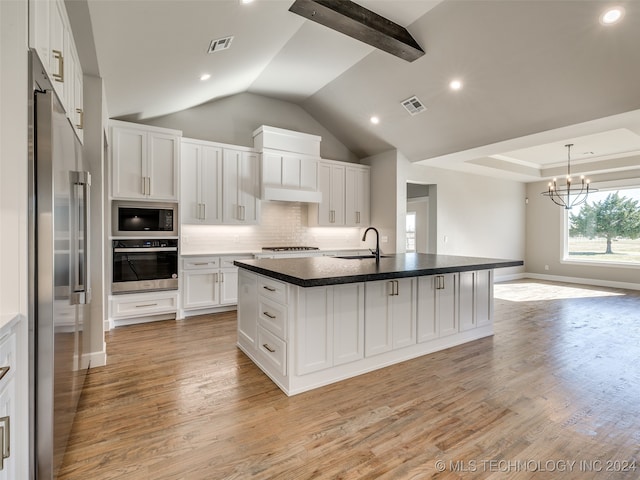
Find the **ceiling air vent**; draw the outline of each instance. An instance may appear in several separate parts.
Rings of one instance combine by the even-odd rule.
[[[411,96],[413,97],[407,99],[402,102],[402,106],[412,115],[416,115],[426,110],[426,108],[422,102],[415,96]]]
[[[225,50],[229,48],[233,39],[233,36],[229,36],[221,39],[213,40],[211,42],[208,49],[208,53],[213,53],[218,51]]]

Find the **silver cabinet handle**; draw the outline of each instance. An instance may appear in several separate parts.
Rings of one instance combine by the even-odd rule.
[[[275,319],[277,318],[276,316],[269,313],[270,312],[265,311],[264,313],[263,311],[263,315],[264,315],[271,319]]]
[[[224,283],[224,276],[223,272],[221,272],[219,273],[220,277],[220,283]]]
[[[151,177],[146,177],[147,181],[147,195],[151,195]]]
[[[79,115],[79,124],[76,124],[76,127],[81,130],[84,128],[84,113],[82,109],[78,108],[76,108],[76,113],[80,114]]]
[[[52,49],[53,56],[58,62],[58,73],[53,73],[52,76],[54,80],[64,84],[64,58],[62,53],[60,50]]]
[[[142,177],[141,178],[142,182],[141,186],[142,194],[145,195],[146,195],[146,177],[144,176]]]
[[[264,342],[263,347],[271,353],[275,353],[276,351],[276,350],[271,348],[266,342],[265,344]]]
[[[6,416],[1,418],[0,419],[0,471],[4,469],[4,460],[10,456],[10,417]]]
[[[204,202],[202,205],[202,220],[205,220],[206,218],[206,205]]]
[[[0,367],[0,380],[9,372],[10,368],[9,366],[4,366],[6,367]]]
[[[361,220],[361,216],[359,211],[356,211],[356,224],[360,224]]]
[[[134,307],[136,308],[140,308],[156,306],[159,305],[156,303],[151,303],[147,304],[139,304]]]
[[[218,275],[220,274],[216,273],[214,275],[214,283],[218,283],[219,281]]]

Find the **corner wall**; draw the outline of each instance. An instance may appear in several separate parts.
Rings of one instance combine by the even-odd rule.
[[[322,158],[358,163],[358,158],[351,152],[333,135],[302,108],[292,103],[251,93],[243,93],[206,103],[165,116],[142,120],[126,118],[120,119],[156,126],[181,130],[185,137],[244,146],[253,147],[253,131],[263,125],[267,125],[321,136],[320,152]]]

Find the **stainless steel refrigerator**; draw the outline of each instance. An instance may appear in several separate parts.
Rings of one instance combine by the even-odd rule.
[[[81,146],[55,94],[50,90],[39,91],[47,81],[34,81],[31,140],[32,153],[30,164],[31,177],[30,256],[32,282],[30,303],[33,311],[30,327],[30,350],[32,387],[31,416],[33,473],[37,479],[52,479],[56,477],[63,458],[88,366],[82,351],[84,330],[89,321],[91,294],[89,283],[89,221],[90,175],[83,165]]]

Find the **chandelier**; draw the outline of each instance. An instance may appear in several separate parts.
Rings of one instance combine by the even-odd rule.
[[[590,192],[595,192],[598,190],[590,187],[590,180],[586,179],[583,174],[580,178],[580,184],[576,185],[572,183],[570,168],[570,152],[573,144],[568,144],[564,146],[568,148],[567,159],[567,174],[565,186],[558,186],[556,177],[549,183],[547,191],[541,193],[543,195],[549,197],[554,203],[568,210],[575,206],[585,203],[587,197]]]

